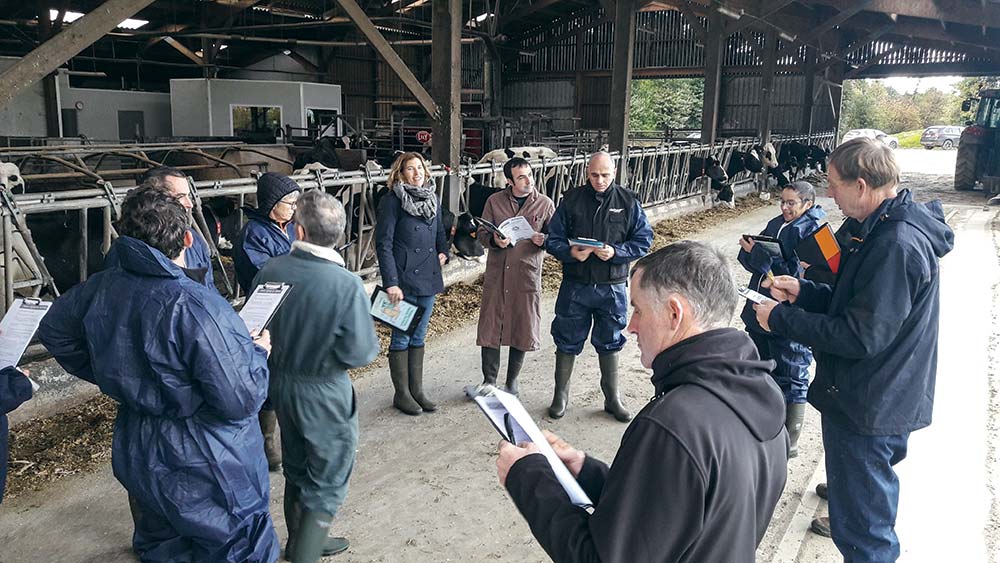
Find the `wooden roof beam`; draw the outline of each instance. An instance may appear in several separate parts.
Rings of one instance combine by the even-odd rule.
[[[376,28],[355,0],[337,0],[348,16],[355,24],[371,45],[388,64],[414,96],[419,104],[429,116],[436,119],[439,114],[439,107],[432,97],[388,42]]]
[[[161,38],[165,43],[172,47],[184,56],[193,62],[200,65],[205,65],[207,61],[174,38],[169,36]]]
[[[981,26],[1000,27],[1000,4],[990,2],[982,5],[978,5],[967,0],[937,0],[933,1],[891,0],[873,0],[866,10],[874,12],[953,23]],[[839,8],[843,0],[810,0],[814,3]]]
[[[819,36],[827,32],[844,23],[848,20],[871,4],[873,0],[857,0],[852,4],[843,8],[839,13],[822,24],[812,33],[816,36]]]

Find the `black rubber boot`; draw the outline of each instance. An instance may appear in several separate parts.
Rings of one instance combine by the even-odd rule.
[[[789,459],[797,457],[798,453],[798,441],[800,436],[805,413],[805,404],[786,404],[786,415],[785,426],[789,436],[790,444],[788,454]]]
[[[605,397],[605,401],[604,410],[609,413],[620,422],[627,422],[631,420],[631,414],[626,410],[622,404],[618,390],[618,352],[599,355],[599,361],[601,376],[601,387]]]
[[[261,410],[259,413],[259,424],[264,440],[264,450],[270,472],[276,472],[281,470],[281,456],[280,443],[276,434],[276,430],[278,425],[275,411],[271,410]]]
[[[436,405],[424,395],[423,388],[423,369],[424,355],[425,347],[409,347],[408,369],[409,367],[409,391],[413,398],[425,412],[432,412],[438,409]]]
[[[499,371],[500,361],[500,348],[495,348],[483,347],[481,350],[481,357],[483,377],[483,385],[496,385]]]
[[[517,379],[524,362],[525,356],[525,352],[510,346],[509,353],[506,380],[506,391],[516,396],[518,395]]]
[[[294,536],[294,540],[290,540],[292,546],[289,560],[295,563],[316,563],[322,557],[339,553],[348,549],[349,543],[346,538],[332,538],[327,536],[333,517],[330,513],[302,511],[299,522],[299,526]]]
[[[569,384],[575,360],[575,356],[570,354],[565,354],[557,351],[556,355],[555,376],[555,388],[552,403],[548,410],[549,416],[555,419],[562,418],[568,405],[569,391]]]
[[[288,540],[285,547],[284,560],[291,561],[293,556],[293,551],[302,511],[299,501],[300,492],[299,488],[286,482],[284,500],[284,511],[288,536]],[[322,556],[334,555],[345,550],[348,544],[345,538],[328,537],[322,552]]]
[[[830,525],[829,517],[819,517],[811,521],[810,530],[816,534],[823,537],[832,538],[832,533]]]
[[[417,404],[410,395],[409,386],[409,369],[408,365],[409,361],[409,350],[403,350],[395,351],[389,350],[388,355],[390,373],[394,389],[393,406],[402,412],[409,415],[419,415],[421,411],[420,405]]]

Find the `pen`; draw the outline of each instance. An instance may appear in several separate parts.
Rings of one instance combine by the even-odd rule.
[[[505,429],[507,433],[507,440],[512,444],[516,445],[514,433],[513,428],[511,422],[511,415],[508,413],[504,413],[504,421]]]
[[[770,281],[774,282],[775,278],[771,270],[768,270],[767,272],[767,276]]]

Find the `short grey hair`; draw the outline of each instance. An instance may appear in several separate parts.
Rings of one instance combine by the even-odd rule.
[[[335,197],[321,190],[310,190],[298,199],[294,219],[302,227],[306,234],[307,241],[317,245],[328,247],[335,247],[341,240],[345,230],[346,222],[346,214],[343,204]]]
[[[783,189],[792,189],[803,202],[814,202],[816,198],[816,194],[815,187],[807,181],[799,180],[788,185]]]
[[[879,140],[861,137],[850,140],[838,146],[830,155],[828,159],[828,164],[834,166],[843,180],[852,182],[862,178],[871,188],[894,187],[900,183],[900,168],[890,147]]]
[[[720,250],[696,241],[684,240],[669,245],[640,259],[634,266],[632,276],[639,270],[643,273],[637,288],[654,293],[656,302],[664,303],[671,293],[683,295],[693,307],[693,315],[697,323],[706,330],[728,326],[731,321],[739,300],[735,284],[726,257]]]

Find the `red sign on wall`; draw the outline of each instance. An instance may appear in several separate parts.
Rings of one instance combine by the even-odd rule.
[[[419,130],[415,135],[417,141],[424,144],[428,144],[431,140],[431,132],[424,130]]]

